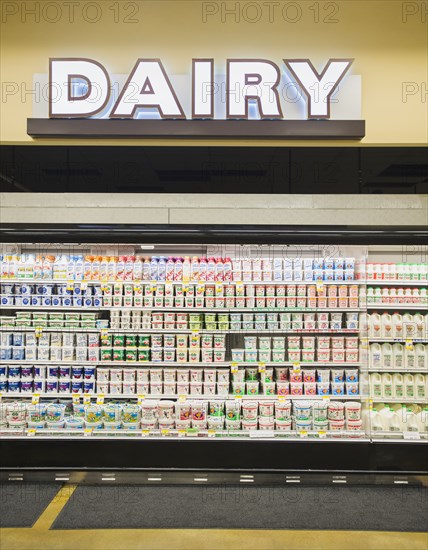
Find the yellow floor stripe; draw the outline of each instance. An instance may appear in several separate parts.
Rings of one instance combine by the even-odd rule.
[[[48,530],[51,526],[73,493],[77,486],[78,485],[66,484],[60,488],[58,492],[33,526],[32,530]]]
[[[288,531],[234,530],[107,530],[83,530],[53,531],[31,528],[33,529],[0,529],[0,550],[32,550],[36,549],[51,550],[216,550],[386,550],[428,550],[428,533],[404,533],[349,531]]]

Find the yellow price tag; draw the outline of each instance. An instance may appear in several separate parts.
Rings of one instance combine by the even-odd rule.
[[[97,399],[96,401],[97,405],[102,405],[104,403],[105,395],[103,394],[99,394],[97,395]]]
[[[34,404],[38,404],[40,400],[40,394],[33,394],[32,397],[32,402],[33,406]]]
[[[69,291],[73,291],[74,289],[74,281],[69,281],[68,280],[66,289]]]
[[[266,370],[266,364],[264,362],[260,362],[262,363],[259,363],[258,368],[258,372],[260,373],[264,373]]]
[[[406,339],[406,350],[411,351],[413,351],[413,340],[411,339]]]
[[[301,430],[299,433],[300,437],[303,438],[307,437],[308,433],[306,430]]]
[[[187,397],[186,395],[179,395],[178,400],[180,402],[185,402]]]
[[[141,394],[139,395],[138,396],[138,405],[141,405],[145,398],[145,395]]]
[[[231,364],[231,372],[233,373],[237,373],[238,371],[238,363],[234,362],[232,363]]]
[[[281,403],[285,402],[286,401],[286,397],[282,395],[279,395],[278,397],[278,401]]]
[[[0,403],[2,399],[3,398],[3,394],[0,393]]]
[[[86,404],[90,404],[91,402],[91,398],[90,394],[84,394],[83,397],[83,403]]]
[[[86,428],[85,430],[84,428],[84,436],[86,436],[86,437],[91,435],[93,431],[94,430],[90,428]]]
[[[330,401],[330,396],[326,395],[324,395],[323,397],[322,395],[322,400],[326,401]]]
[[[109,334],[109,332],[108,328],[102,328],[101,331],[101,339],[107,339]]]
[[[215,437],[216,433],[216,431],[212,429],[209,429],[208,432],[208,437]]]
[[[316,289],[319,293],[320,292],[324,290],[324,285],[323,281],[316,281]]]
[[[27,431],[27,435],[30,436],[35,436],[36,432],[36,429],[28,429]]]
[[[218,294],[218,295],[222,294],[223,290],[223,286],[221,282],[217,282],[216,285],[216,294]]]
[[[149,436],[150,432],[149,430],[142,430],[141,433],[142,436],[145,437]]]
[[[169,429],[162,429],[161,431],[161,435],[164,436],[170,435],[168,434],[170,433]]]
[[[195,335],[199,335],[199,330],[197,329],[192,329],[192,334]]]
[[[35,336],[36,338],[40,338],[42,336],[43,328],[41,327],[36,327],[35,330]]]
[[[140,284],[136,284],[135,286],[134,284],[134,290],[136,293],[139,292],[137,293],[141,292],[141,286]]]
[[[74,394],[72,397],[72,403],[77,405],[78,404],[80,403],[80,396],[78,394]]]
[[[243,396],[241,395],[235,395],[235,399],[238,400],[242,400],[243,398]]]
[[[180,437],[184,437],[186,434],[186,430],[182,429],[179,429],[178,432],[178,436]]]
[[[321,438],[326,438],[326,431],[319,431],[318,433],[318,437]]]
[[[301,371],[300,362],[293,362],[293,371],[297,373],[300,373]]]

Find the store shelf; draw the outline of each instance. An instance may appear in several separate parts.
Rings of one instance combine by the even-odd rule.
[[[83,283],[90,285],[100,285],[122,283],[120,284],[147,285],[163,285],[168,284],[189,286],[187,285],[199,286],[244,285],[262,286],[275,285],[315,285],[320,283],[324,285],[362,285],[366,284],[363,280],[352,280],[326,281],[322,280],[302,281],[287,280],[263,281],[178,281],[170,281],[142,280],[141,281],[129,280],[124,281],[120,280],[80,280],[58,279],[44,279],[40,280],[30,279],[13,279],[3,278],[1,281],[2,284],[67,284],[80,285]]]
[[[417,343],[428,343],[428,339],[423,339],[408,337],[410,338],[397,338],[399,339],[393,338],[395,339],[387,338],[370,338],[367,340],[371,343],[406,343],[408,339],[409,340],[416,344]]]
[[[232,361],[218,362],[176,362],[160,361],[156,362],[146,361],[80,361],[74,360],[70,361],[62,360],[0,360],[0,364],[13,365],[59,365],[71,365],[101,367],[123,366],[158,367],[176,368],[183,367],[230,367],[233,362],[236,366],[245,367],[254,367],[260,365],[276,367],[293,367],[297,363],[302,367],[310,367],[314,368],[323,367],[357,367],[361,364],[358,362],[325,362],[321,363],[311,362],[303,362],[299,361],[293,362],[284,361],[280,362],[264,362],[260,361],[254,362],[242,362],[236,363]]]
[[[75,332],[99,332],[107,330],[109,334],[132,334],[136,335],[155,334],[196,334],[267,334],[301,334],[305,335],[322,334],[355,334],[359,333],[358,329],[330,329],[322,330],[316,329],[312,330],[308,329],[296,329],[292,330],[278,329],[262,329],[218,330],[196,329],[118,329],[109,327],[105,328],[92,329],[76,328],[72,327],[68,328],[42,327],[42,331],[66,333]],[[33,332],[39,327],[0,327],[0,332]],[[415,344],[418,341],[414,340]]]
[[[424,287],[424,286],[428,287],[428,280],[421,281],[397,280],[366,280],[367,287],[372,285],[377,286],[396,286],[400,287],[419,286]]]
[[[422,311],[428,309],[428,304],[421,305],[405,304],[367,304],[367,310],[403,310]]]
[[[0,305],[0,311],[4,310],[43,311],[45,312],[54,311],[64,311],[62,312],[73,311],[98,312],[102,309],[112,309],[110,308],[89,306],[66,306],[68,307],[60,306],[19,306],[15,305],[11,306],[6,306]],[[132,309],[140,309],[138,308],[129,308]]]
[[[415,397],[410,399],[408,398],[392,399],[394,398],[374,398],[370,399],[371,402],[376,403],[383,403],[387,404],[391,403],[404,404],[428,404],[428,397],[423,398],[419,398]]]
[[[221,395],[203,395],[181,394],[161,394],[157,395],[151,394],[144,394],[144,399],[158,400],[165,399],[195,400],[210,401],[216,400],[219,401],[233,400],[246,401],[268,401],[297,400],[326,401],[345,400],[360,400],[362,396],[358,395],[286,395],[282,396],[276,395],[261,395],[263,394],[237,396],[233,394]],[[14,399],[18,398],[23,399],[31,399],[34,394],[41,398],[62,399],[70,398],[78,396],[82,399],[84,395],[90,395],[91,399],[96,400],[99,394],[95,393],[91,394],[61,393],[11,393],[7,392],[1,395],[3,399],[9,398]],[[107,394],[101,394],[106,399],[136,399],[140,397],[138,394]]]
[[[424,373],[428,374],[428,370],[426,369],[404,369],[406,368],[400,369],[376,369],[366,368],[362,368],[361,367],[360,372],[365,373],[417,373]]]

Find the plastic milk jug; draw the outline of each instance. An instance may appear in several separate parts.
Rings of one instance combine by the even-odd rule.
[[[413,315],[409,313],[405,313],[403,316],[403,337],[406,338],[415,338],[416,334],[416,324],[413,319]]]
[[[386,369],[386,370],[394,368],[393,367],[393,349],[391,344],[389,343],[383,343],[381,347],[382,361],[382,368]]]
[[[370,378],[371,396],[374,398],[381,398],[382,396],[382,382],[381,375],[378,373],[372,373],[371,375],[370,373]]]
[[[426,392],[426,376],[423,374],[415,374],[414,376],[414,380],[415,394],[416,398],[421,399],[427,397]]]
[[[414,378],[412,374],[408,373],[406,373],[403,378],[404,378],[404,383],[405,397],[406,399],[410,399],[414,398]]]
[[[371,316],[371,337],[374,338],[380,338],[381,336],[382,329],[381,318],[380,314],[374,312]]]
[[[395,373],[392,375],[393,381],[393,397],[396,399],[402,399],[404,396],[404,388],[403,375],[400,373]]]
[[[404,348],[403,344],[399,343],[395,343],[392,347],[393,347],[393,361],[394,369],[403,369],[404,367]]]
[[[382,360],[381,345],[378,343],[372,343],[370,346],[370,367],[374,369],[377,369],[382,368]]]
[[[379,412],[375,409],[374,408],[371,412],[371,430],[374,432],[379,432],[384,431],[383,420]]]
[[[393,398],[393,384],[392,375],[389,373],[385,373],[381,375],[382,383],[382,397],[386,399],[390,399]]]
[[[415,337],[417,339],[422,339],[426,338],[425,329],[425,321],[424,316],[419,313],[417,313],[413,315],[413,320],[416,326],[415,328],[416,332]]]
[[[410,347],[406,345],[404,353],[404,365],[406,369],[412,369],[416,368],[416,359],[415,346],[411,345]]]
[[[388,339],[393,337],[393,333],[392,318],[390,314],[388,313],[384,313],[382,314],[381,323],[381,337],[384,338],[388,338]]]
[[[398,339],[403,338],[403,323],[401,314],[397,313],[392,314],[393,334],[393,338]]]
[[[427,354],[428,350],[428,346],[427,346],[423,344],[417,344],[413,347],[415,347],[415,356],[416,354],[415,368],[427,370],[428,368],[428,358]]]

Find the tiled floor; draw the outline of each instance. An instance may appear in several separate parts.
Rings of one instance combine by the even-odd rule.
[[[93,549],[112,550],[219,550],[277,550],[281,549],[294,550],[384,550],[428,550],[428,533],[411,533],[348,531],[283,531],[239,530],[133,530],[121,529],[50,531],[50,527],[73,492],[75,486],[65,485],[58,493],[31,529],[0,529],[0,550],[89,550]]]

